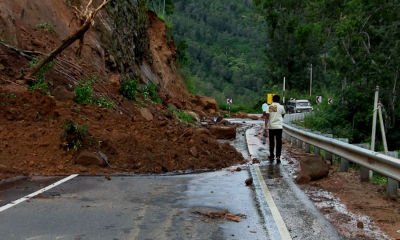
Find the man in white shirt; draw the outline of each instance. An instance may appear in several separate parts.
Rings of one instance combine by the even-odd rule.
[[[283,125],[282,127],[283,119],[285,112],[284,107],[280,103],[280,95],[273,95],[273,103],[267,108],[266,117],[266,124],[265,128],[269,130],[269,146],[270,154],[269,158],[272,162],[275,157],[274,151],[275,149],[275,140],[276,142],[276,155],[277,163],[281,163],[280,158],[282,146],[282,133]]]

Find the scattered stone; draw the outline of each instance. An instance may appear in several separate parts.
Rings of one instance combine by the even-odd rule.
[[[25,80],[16,80],[16,83],[20,85],[23,85],[27,83],[27,81]]]
[[[153,115],[148,108],[141,108],[140,111],[141,114],[143,118],[144,118],[148,121],[153,121]]]
[[[200,122],[200,118],[198,114],[192,111],[186,110],[184,110],[185,113],[191,116],[198,122]]]
[[[257,158],[253,158],[252,161],[253,164],[260,163],[260,162]]]
[[[217,117],[216,122],[221,122],[224,118],[222,116],[218,116],[220,117]]]
[[[193,146],[189,151],[193,157],[197,158],[199,155],[199,154],[195,146]]]
[[[173,111],[177,111],[178,109],[174,104],[170,103],[167,104],[169,105],[167,105],[169,109],[171,109]]]
[[[170,119],[173,118],[173,112],[172,111],[168,109],[165,115],[165,117],[170,118]]]
[[[246,218],[246,215],[242,214],[229,214],[231,213],[227,210],[222,210],[224,211],[212,212],[208,212],[202,213],[204,212],[195,211],[194,213],[208,217],[211,219],[223,219],[236,222],[240,222],[242,220],[240,219]]]
[[[238,168],[237,166],[236,171],[241,171],[242,170],[239,166]]]
[[[225,126],[217,125],[213,125],[211,126],[210,127],[210,132],[218,138],[216,139],[235,139],[236,137],[236,128],[234,127]]]
[[[111,180],[110,175],[108,174],[106,174],[104,175],[107,180]]]
[[[259,118],[257,116],[253,115],[249,117],[251,118],[250,119],[254,120],[258,120]]]
[[[357,223],[357,228],[363,229],[364,227],[364,226],[363,222],[359,221]]]
[[[65,102],[69,100],[71,100],[72,101],[75,97],[76,96],[75,92],[71,92],[67,90],[64,86],[57,86],[59,87],[55,88],[51,94],[56,100],[61,102]]]
[[[81,166],[77,169],[81,172],[86,172],[89,170],[85,167]]]
[[[79,155],[76,160],[75,163],[83,166],[98,165],[96,166],[104,167],[108,166],[107,162],[98,155],[91,152],[87,150],[83,150]]]
[[[247,186],[254,184],[253,183],[253,178],[251,177],[245,180],[246,187]]]

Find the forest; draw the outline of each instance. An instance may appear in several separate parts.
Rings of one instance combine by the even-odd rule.
[[[172,22],[174,39],[178,46],[178,50],[185,50],[190,60],[180,66],[184,71],[189,82],[193,84],[193,90],[196,94],[205,95],[215,98],[221,107],[225,103],[227,98],[232,98],[235,105],[252,105],[262,94],[262,88],[267,80],[265,73],[265,62],[266,34],[264,21],[262,17],[256,13],[251,0],[233,2],[228,0],[206,0],[202,1],[190,0],[175,0],[175,13],[170,16]]]
[[[283,75],[287,80],[287,91],[297,92],[301,96],[306,96],[310,89],[310,66],[313,65],[313,92],[317,95],[325,95],[325,100],[329,96],[334,98],[334,103],[315,115],[311,123],[314,128],[325,129],[332,132],[336,135],[349,135],[354,142],[368,142],[371,132],[375,87],[379,86],[379,99],[383,110],[389,150],[400,149],[400,129],[397,125],[400,119],[400,108],[398,100],[398,85],[400,46],[400,2],[395,0],[382,1],[374,0],[330,0],[304,1],[282,0],[252,0],[258,12],[264,17],[268,35],[266,46],[266,77],[275,84],[281,84]],[[309,99],[315,103],[315,98]],[[379,126],[377,136],[380,136]]]
[[[379,102],[381,102],[389,149],[400,149],[400,128],[395,126],[400,119],[399,93],[398,88],[400,41],[399,15],[400,2],[395,0],[382,1],[374,0],[328,0],[306,1],[282,0],[247,0],[234,3],[226,0],[211,1],[175,0],[175,13],[170,16],[173,34],[183,61],[181,65],[193,93],[210,96],[216,99],[223,107],[227,98],[233,98],[233,105],[243,105],[250,109],[257,109],[267,93],[282,94],[284,76],[286,80],[286,100],[290,97],[308,99],[315,105],[315,95],[323,96],[322,108],[308,121],[313,128],[342,137],[350,137],[351,142],[369,142],[372,128],[373,102],[376,85],[380,88]],[[327,105],[327,98],[333,98],[333,104]],[[381,142],[378,142],[377,150],[382,150]],[[377,137],[381,133],[378,126]]]

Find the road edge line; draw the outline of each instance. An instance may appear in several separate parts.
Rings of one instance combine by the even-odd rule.
[[[35,192],[30,194],[26,196],[16,200],[4,206],[0,207],[0,213],[18,204],[30,199],[35,196],[44,192],[65,182],[70,180],[78,176],[80,174],[73,174],[52,184]]]
[[[290,240],[292,239],[290,234],[283,219],[279,212],[278,208],[276,206],[272,197],[264,180],[258,165],[254,165],[254,168],[256,172],[259,181],[266,200],[276,224],[282,239],[286,240]]]

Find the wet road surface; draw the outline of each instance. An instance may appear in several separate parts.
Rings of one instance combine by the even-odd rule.
[[[318,211],[303,192],[297,188],[284,169],[284,155],[282,165],[265,161],[268,151],[267,146],[262,144],[257,135],[261,125],[254,120],[252,128],[239,130],[238,139],[232,144],[247,157],[256,157],[262,161],[260,165],[242,166],[243,170],[239,172],[222,171],[187,175],[159,175],[111,176],[111,182],[102,177],[90,177],[78,176],[36,196],[0,212],[0,223],[1,239],[341,239],[337,231]],[[19,198],[60,180],[60,178],[36,177],[32,179],[22,179],[18,181],[0,185],[0,208]],[[195,212],[203,213],[227,210],[232,214],[243,214],[247,216],[238,223],[220,219],[210,219]],[[244,181],[252,175],[255,183],[250,187],[245,186]]]

